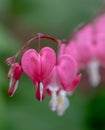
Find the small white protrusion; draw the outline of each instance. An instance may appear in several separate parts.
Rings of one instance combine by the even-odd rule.
[[[52,111],[55,111],[57,106],[57,93],[58,89],[59,89],[57,85],[52,86],[51,84],[49,87],[48,85],[49,90],[50,90],[52,95],[51,96],[51,100],[49,101],[49,105]]]
[[[11,95],[10,96],[12,97],[16,91],[18,87],[19,81],[17,79],[16,83],[12,77],[9,84],[9,90],[12,86],[14,88],[12,88],[13,90],[13,91]],[[13,86],[11,85],[15,85]],[[14,84],[14,82],[15,82],[15,83]]]
[[[13,78],[11,78],[9,82],[9,89],[11,87],[13,80]]]
[[[93,87],[97,87],[99,85],[101,78],[99,72],[99,62],[95,60],[91,62],[90,62],[87,68],[87,71],[89,76],[90,82]]]
[[[62,90],[61,91],[58,97],[57,109],[56,110],[58,115],[61,116],[62,116],[69,106],[70,104],[68,99],[66,95],[66,92]]]
[[[57,107],[57,97],[56,92],[52,92],[52,96],[50,101],[49,104],[50,107],[52,111],[55,111]]]
[[[42,101],[43,91],[43,85],[41,81],[40,86],[40,101]]]
[[[13,96],[17,89],[18,88],[19,80],[17,80],[15,84],[13,92],[11,96]]]

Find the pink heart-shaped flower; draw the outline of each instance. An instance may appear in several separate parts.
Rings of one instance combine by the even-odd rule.
[[[70,87],[72,83],[76,76],[78,70],[77,69],[77,64],[75,60],[72,56],[68,55],[64,54],[66,55],[61,55],[58,59],[56,66],[55,66],[50,74],[44,81],[44,85],[47,86],[47,89],[53,88],[57,88],[58,87],[60,89],[69,90]]]
[[[32,49],[27,50],[23,55],[21,61],[22,68],[25,73],[32,79],[32,81],[36,82],[37,81],[38,83],[45,79],[48,74],[50,73],[54,66],[56,62],[56,55],[53,49],[49,48],[50,47],[46,47],[44,48],[38,53],[36,50]]]
[[[77,71],[77,67],[78,69],[76,61],[75,60],[72,56],[68,55],[61,55],[63,56],[59,57],[57,67],[57,73],[59,80],[60,83],[64,90],[66,90],[71,86],[72,82],[76,76],[78,70]]]

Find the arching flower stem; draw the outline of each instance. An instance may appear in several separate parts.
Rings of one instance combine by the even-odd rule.
[[[61,42],[60,40],[56,40],[58,39],[51,37],[53,36],[42,34],[43,33],[38,33],[36,37],[34,37],[27,41],[25,45],[17,52],[14,56],[10,57],[6,60],[7,64],[11,65],[11,64],[15,63],[16,58],[17,58],[20,53],[24,52],[24,51],[32,42],[33,41],[38,40],[39,39],[38,45],[39,45],[38,49],[40,49],[40,39],[44,39],[48,39],[58,44],[62,43]]]

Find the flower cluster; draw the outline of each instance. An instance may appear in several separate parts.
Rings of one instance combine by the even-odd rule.
[[[69,54],[73,56],[77,62],[78,66],[78,70],[86,70],[89,76],[90,82],[93,87],[94,87],[98,86],[101,80],[99,72],[99,68],[100,66],[105,68],[105,13],[102,13],[102,14],[95,18],[92,22],[87,24],[80,29],[80,30],[76,32],[73,38],[69,40],[68,44],[65,44],[65,43],[60,46],[59,53],[62,54]]]
[[[40,40],[41,38],[45,38],[51,40],[56,43],[60,46],[61,42],[60,40],[57,40],[50,36],[42,34],[37,34],[39,35],[35,37],[28,41],[14,56],[10,57],[6,60],[8,64],[9,66],[10,64],[10,69],[8,74],[8,78],[10,81],[9,88],[8,92],[9,96],[13,96],[18,86],[18,83],[22,73],[24,73],[31,79],[36,90],[35,93],[35,97],[40,101],[44,100],[44,99],[46,95],[47,94],[51,96],[51,99],[49,103],[50,108],[58,113],[58,115],[62,115],[68,107],[69,106],[69,102],[67,96],[68,95],[72,94],[75,88],[78,84],[81,78],[81,74],[77,75],[78,71],[77,63],[74,58],[70,55],[67,54],[57,55],[53,49],[49,47],[45,47],[38,51],[32,48],[28,49],[25,49],[31,44],[33,40],[39,40],[39,47],[40,45]],[[20,53],[21,55],[21,57],[19,62],[16,61],[16,57],[17,58]]]
[[[22,73],[24,73],[31,79],[36,90],[35,93],[35,97],[40,101],[44,100],[47,93],[51,98],[49,105],[52,111],[56,111],[58,115],[63,115],[63,114],[68,107],[69,105],[69,101],[67,97],[73,93],[81,78],[81,74],[77,74],[81,70],[87,70],[89,77],[91,83],[94,87],[98,85],[100,82],[99,68],[100,66],[105,68],[105,25],[104,27],[105,21],[105,14],[103,13],[96,18],[90,23],[87,24],[78,31],[73,36],[68,42],[63,42],[65,41],[58,40],[48,35],[40,34],[37,35],[39,36],[34,37],[27,42],[15,55],[11,57],[6,60],[10,68],[8,75],[8,78],[10,81],[8,93],[11,97],[15,92],[18,86],[18,83]],[[57,55],[55,52],[52,48],[48,47],[44,47],[44,48],[38,50],[38,51],[32,48],[28,49],[30,44],[35,40],[38,40],[39,48],[40,46],[40,39],[44,39],[43,38],[50,40],[56,43],[57,43],[58,49]],[[20,53],[21,57],[19,62],[16,61],[16,57],[17,58]]]

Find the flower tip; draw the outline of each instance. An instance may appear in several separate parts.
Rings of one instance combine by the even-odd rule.
[[[8,94],[11,98],[13,96],[17,89],[19,81],[17,79],[17,81],[14,79],[10,79],[10,83],[8,91]]]
[[[39,93],[38,91],[37,93],[38,89],[35,94],[36,99],[41,102],[44,100],[45,96],[45,95],[41,97]]]
[[[10,89],[8,91],[8,96],[11,97],[13,96],[13,91],[14,90]]]
[[[8,73],[8,76],[7,76],[10,81],[11,77],[13,77],[13,71],[12,67],[11,67]]]
[[[45,92],[43,86],[43,84],[41,82],[38,86],[38,88],[37,88],[35,96],[37,100],[41,101],[40,102],[44,100],[45,96]]]
[[[60,116],[62,116],[65,112],[69,106],[70,105],[69,100],[64,93],[64,95],[62,95],[62,94],[58,96],[58,101],[57,108],[56,112],[57,110],[57,115]]]
[[[76,76],[72,83],[72,84],[68,90],[68,94],[71,95],[72,95],[74,91],[78,85],[81,79],[82,75],[83,74],[80,74]]]

